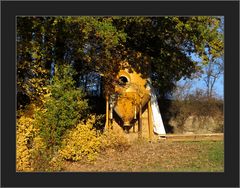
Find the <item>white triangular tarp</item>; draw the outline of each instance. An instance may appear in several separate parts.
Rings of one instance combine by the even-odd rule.
[[[154,88],[150,85],[151,98],[151,102],[152,116],[154,132],[157,134],[162,135],[162,134],[166,134],[166,133],[163,122],[160,111],[158,104],[157,99],[156,93]]]

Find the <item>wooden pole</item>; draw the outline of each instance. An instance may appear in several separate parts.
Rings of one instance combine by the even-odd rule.
[[[148,126],[149,136],[149,140],[152,140],[153,132],[153,127],[152,116],[151,103],[149,99],[148,104]]]
[[[109,98],[110,97],[106,96],[106,119],[105,128],[109,128]]]
[[[134,108],[134,118],[136,121],[137,117],[137,107],[135,103]],[[133,125],[133,133],[135,133],[135,122]]]
[[[113,107],[111,103],[110,105],[109,118],[110,119],[109,128],[113,129]]]
[[[139,108],[139,112],[138,125],[138,135],[140,139],[142,136],[142,106],[140,102]]]

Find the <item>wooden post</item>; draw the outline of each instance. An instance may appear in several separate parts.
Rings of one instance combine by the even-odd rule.
[[[142,106],[140,102],[139,108],[139,112],[138,125],[138,135],[140,139],[142,136]]]
[[[109,98],[110,97],[106,96],[106,119],[105,128],[109,128]]]
[[[134,118],[136,121],[137,117],[137,107],[135,103],[134,108]],[[133,133],[135,133],[135,122],[133,125]]]
[[[151,102],[149,99],[148,104],[148,126],[149,136],[149,140],[152,140],[153,133],[153,129],[152,114],[151,106]]]
[[[112,104],[110,104],[109,117],[110,121],[109,126],[109,128],[113,129],[113,108]],[[110,101],[110,103],[111,103],[111,102]]]

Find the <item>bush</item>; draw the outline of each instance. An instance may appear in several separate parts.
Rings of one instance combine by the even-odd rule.
[[[17,171],[33,171],[32,162],[32,157],[31,159],[32,153],[32,148],[33,141],[35,134],[36,130],[34,127],[34,120],[31,118],[24,116],[23,116],[17,120],[17,125],[16,144],[16,167]]]
[[[75,87],[75,83],[72,77],[74,73],[73,69],[69,66],[61,66],[56,70],[56,74],[53,79],[52,84],[48,88],[49,92],[49,96],[47,96],[44,105],[43,109],[39,111],[37,117],[37,121],[39,125],[41,135],[45,142],[49,148],[55,146],[60,145],[62,137],[67,129],[75,126],[79,121],[87,116],[88,106],[87,99],[86,101],[84,92],[80,89]]]
[[[110,149],[122,150],[126,149],[130,146],[128,141],[124,133],[116,130],[106,130],[103,134],[94,128],[98,122],[99,116],[92,115],[87,121],[86,123],[81,122],[74,128],[68,131],[63,140],[62,145],[62,149],[59,151],[63,159],[74,161],[78,161],[86,159],[87,161],[91,161],[95,160],[100,152],[112,148]]]
[[[27,117],[25,113],[24,115],[17,119],[17,131],[16,138],[17,136],[16,149],[16,167],[17,171],[22,171],[26,172],[33,171],[44,171],[51,166],[48,165],[50,160],[49,155],[46,155],[46,145],[43,140],[39,135],[39,130],[36,125],[36,123],[33,117]]]
[[[85,158],[90,161],[94,160],[97,156],[101,148],[101,137],[95,129],[93,129],[93,126],[96,121],[96,117],[95,116],[91,116],[87,121],[86,123],[81,122],[74,128],[68,131],[65,136],[62,143],[62,149],[59,151],[62,157],[67,160],[77,161],[81,160]]]

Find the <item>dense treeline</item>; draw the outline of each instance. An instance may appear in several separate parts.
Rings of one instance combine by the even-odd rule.
[[[122,60],[127,60],[134,69],[146,76],[144,62],[150,62],[152,72],[151,76],[154,86],[158,88],[162,96],[172,91],[177,81],[184,77],[191,77],[193,74],[202,70],[203,66],[209,64],[209,59],[219,58],[223,53],[223,34],[221,30],[221,18],[217,17],[205,17],[203,16],[199,17],[17,17],[17,82],[18,102],[19,106],[27,102],[39,101],[45,92],[45,88],[50,82],[51,77],[54,65],[71,64],[77,73],[74,77],[76,83],[81,76],[93,71],[105,76],[105,91],[110,91],[111,84],[114,84],[114,76],[119,68],[118,63]],[[201,57],[203,64],[199,65],[190,58],[191,53],[194,53]]]

